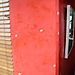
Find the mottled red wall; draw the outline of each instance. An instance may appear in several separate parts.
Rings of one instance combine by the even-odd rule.
[[[23,74],[21,75],[60,75],[58,74],[59,62],[59,31],[59,4],[58,0],[10,0],[10,13],[11,25],[12,41],[13,56],[14,64],[14,75],[18,75],[19,72]]]

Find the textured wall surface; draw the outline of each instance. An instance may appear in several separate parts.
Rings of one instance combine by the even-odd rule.
[[[26,75],[58,75],[58,64],[59,60],[58,56],[59,52],[59,15],[58,0],[10,0],[10,13],[11,25],[12,41],[13,54],[14,62],[14,69],[15,75],[21,75],[19,74]]]

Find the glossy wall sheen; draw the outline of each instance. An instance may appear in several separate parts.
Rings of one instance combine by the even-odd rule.
[[[59,59],[59,55],[58,57],[59,51],[59,13],[58,0],[10,0],[10,13],[11,25],[12,41],[13,54],[14,64],[14,75],[45,75],[58,75]]]

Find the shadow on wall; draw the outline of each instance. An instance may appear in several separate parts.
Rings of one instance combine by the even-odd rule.
[[[65,12],[64,8],[65,10],[64,6],[65,8],[67,4],[70,4],[75,10],[75,1],[73,0],[66,0],[66,3],[65,0],[64,1],[62,0],[60,2],[60,35],[61,33],[60,38],[60,75],[74,75],[75,67],[75,40],[74,41],[74,46],[70,55],[68,59],[64,59],[64,50],[65,44],[64,46],[65,42],[65,35],[64,37],[65,33]],[[74,23],[74,25],[75,25],[75,24]],[[74,38],[75,39],[75,36]],[[61,40],[61,38],[62,38],[62,39]]]

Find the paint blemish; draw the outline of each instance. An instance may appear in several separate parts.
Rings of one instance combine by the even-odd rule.
[[[43,65],[49,64],[49,59],[48,55],[45,55],[43,62]]]
[[[40,29],[40,32],[44,32],[44,29]]]
[[[17,33],[15,36],[16,37],[18,37]]]
[[[36,26],[38,25],[35,24],[31,25],[31,27],[32,29],[36,29],[38,27]]]
[[[58,10],[57,13],[58,16],[60,14]]]
[[[59,31],[58,34],[59,36]]]
[[[29,2],[28,2],[27,6],[32,7],[30,8],[36,9],[37,7],[35,2],[33,1]]]
[[[18,73],[18,75],[23,75],[20,73]]]
[[[56,65],[54,63],[53,68],[56,68]]]
[[[50,12],[50,8],[49,8],[46,6],[42,6],[42,10],[43,9],[46,11]]]
[[[31,5],[32,8],[36,9],[37,7],[33,2]]]

